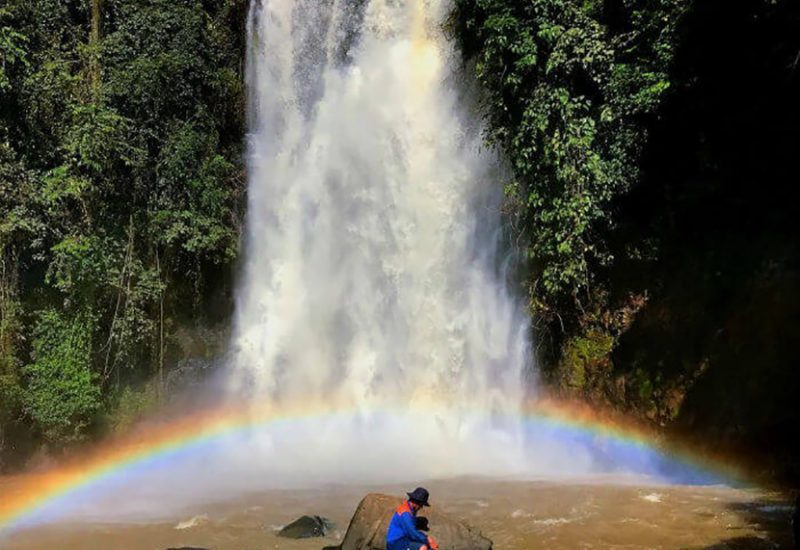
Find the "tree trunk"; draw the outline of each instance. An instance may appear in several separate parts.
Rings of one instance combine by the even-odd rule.
[[[158,392],[157,392],[159,404],[163,402],[164,394],[164,306],[165,290],[163,286],[159,289],[159,346],[158,353]],[[163,285],[163,281],[159,254],[156,246],[156,264],[158,273],[159,283]]]
[[[9,244],[0,249],[0,375],[16,376],[16,372],[13,366],[14,345],[19,332],[18,321],[19,314],[18,291],[18,258],[13,246]]]
[[[103,4],[104,0],[91,0],[91,26],[89,40],[90,50],[90,60],[89,73],[92,93],[96,93],[99,88],[101,79],[100,76],[99,49],[99,43],[102,37],[102,22]]]
[[[4,463],[5,442],[3,420],[0,416],[0,473],[2,473],[4,469],[5,464]]]
[[[112,350],[114,343],[115,331],[121,308],[130,295],[131,276],[130,267],[133,261],[134,247],[134,226],[133,215],[129,216],[128,240],[128,244],[123,266],[119,278],[119,285],[116,302],[110,325],[108,338],[106,344],[99,350],[106,352],[102,378],[104,384],[114,372],[116,369],[117,388],[119,385],[119,373],[116,367],[116,360],[111,363]]]

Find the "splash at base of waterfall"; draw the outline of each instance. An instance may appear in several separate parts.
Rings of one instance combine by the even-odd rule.
[[[563,403],[542,401],[527,403],[524,415],[508,419],[478,411],[465,415],[462,410],[451,425],[447,408],[429,408],[419,412],[388,409],[376,412],[315,407],[304,401],[291,408],[239,406],[205,409],[152,422],[124,438],[109,442],[46,471],[21,477],[0,502],[0,535],[65,521],[154,521],[196,504],[235,499],[254,491],[317,488],[331,485],[400,482],[413,485],[426,478],[456,479],[472,476],[523,481],[535,479],[603,481],[613,474],[615,482],[713,484],[727,480],[728,465],[675,448],[667,450],[635,426],[614,423],[587,408]],[[508,421],[519,427],[509,440]]]

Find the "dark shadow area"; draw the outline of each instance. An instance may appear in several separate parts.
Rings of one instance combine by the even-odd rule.
[[[791,516],[793,508],[788,502],[779,500],[764,500],[753,502],[740,502],[732,503],[727,507],[739,516],[745,523],[747,528],[756,532],[755,536],[751,534],[739,536],[732,536],[712,545],[703,547],[707,550],[766,549],[788,549],[795,548],[791,530]]]
[[[710,0],[696,3],[684,22],[669,94],[652,128],[644,156],[642,181],[618,205],[624,221],[617,236],[619,247],[653,242],[659,252],[657,259],[620,261],[609,276],[621,299],[633,288],[647,293],[648,303],[621,341],[612,361],[626,381],[625,401],[659,409],[653,416],[695,440],[721,442],[732,452],[752,454],[761,473],[799,480],[797,442],[800,438],[800,369],[797,346],[800,341],[800,253],[797,236],[797,161],[800,149],[800,2]],[[620,247],[618,258],[627,257]]]
[[[704,550],[732,550],[773,549],[780,548],[770,541],[753,536],[744,536],[724,540],[712,545],[704,547]]]

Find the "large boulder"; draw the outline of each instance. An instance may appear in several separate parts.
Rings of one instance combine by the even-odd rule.
[[[379,494],[369,494],[358,505],[341,545],[334,547],[328,547],[324,550],[385,550],[385,539],[388,525],[395,510],[402,502],[402,498]],[[429,534],[439,542],[440,550],[491,550],[493,542],[465,524],[454,519],[439,511],[434,506],[422,510],[419,515],[427,518],[430,529]]]
[[[324,537],[334,529],[334,525],[326,518],[319,516],[310,516],[306,515],[285,526],[279,531],[278,536],[296,539],[318,537]]]

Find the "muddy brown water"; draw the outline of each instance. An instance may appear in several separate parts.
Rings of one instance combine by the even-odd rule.
[[[792,507],[782,494],[758,489],[736,489],[725,487],[667,486],[610,479],[559,481],[505,481],[481,479],[462,479],[426,482],[436,506],[475,527],[493,540],[495,549],[579,549],[602,548],[626,549],[663,548],[793,548],[789,522]],[[217,550],[316,549],[340,541],[355,507],[364,494],[375,491],[401,495],[405,487],[395,486],[344,487],[332,486],[310,490],[261,492],[214,504],[198,504],[155,521],[84,522],[41,526],[0,538],[0,548],[7,550],[160,550],[170,547],[193,546]],[[338,530],[329,537],[294,541],[277,537],[277,529],[304,514],[324,515],[335,522]]]

